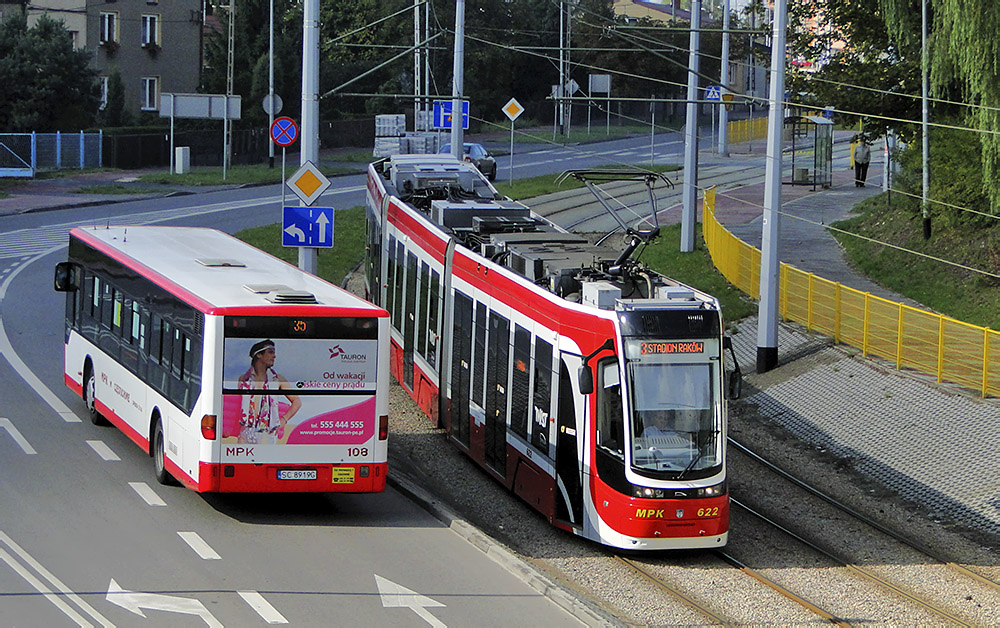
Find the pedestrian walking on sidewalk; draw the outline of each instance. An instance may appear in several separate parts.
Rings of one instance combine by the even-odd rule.
[[[871,152],[866,138],[863,135],[859,137],[859,142],[854,150],[855,182],[856,187],[864,187],[870,162],[870,156]]]

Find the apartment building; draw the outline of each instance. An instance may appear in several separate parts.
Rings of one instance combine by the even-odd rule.
[[[124,87],[126,109],[135,114],[158,111],[160,93],[196,93],[199,84],[202,55],[202,27],[204,20],[202,0],[0,0],[0,15],[6,15],[15,10],[26,12],[30,27],[42,14],[63,21],[72,36],[76,47],[88,49],[93,55],[92,62],[102,81],[102,102],[107,103],[108,79],[115,70],[119,71]]]

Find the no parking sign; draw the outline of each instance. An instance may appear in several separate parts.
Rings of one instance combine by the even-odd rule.
[[[287,117],[276,118],[270,128],[270,135],[273,142],[277,145],[282,147],[286,147],[292,144],[297,140],[298,134],[298,127],[295,121]]]

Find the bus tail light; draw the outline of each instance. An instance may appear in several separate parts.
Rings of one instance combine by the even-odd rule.
[[[378,440],[386,440],[388,435],[388,415],[381,415],[379,418],[379,425]]]
[[[209,440],[215,440],[217,433],[216,429],[217,421],[216,415],[203,415],[201,422],[201,432],[204,439]]]

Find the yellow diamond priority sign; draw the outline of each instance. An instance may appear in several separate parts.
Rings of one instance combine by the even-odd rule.
[[[502,109],[503,111],[512,122],[524,111],[524,109],[515,98],[511,98],[508,102]]]
[[[307,161],[286,182],[288,186],[301,200],[307,206],[314,202],[330,187],[331,183],[311,161]]]

